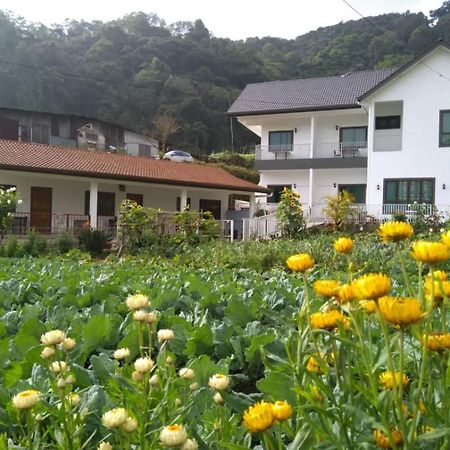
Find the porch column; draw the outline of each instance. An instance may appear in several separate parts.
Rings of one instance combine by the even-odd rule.
[[[308,205],[311,211],[314,205],[314,169],[310,168],[312,169],[309,169],[309,198]]]
[[[250,194],[249,205],[249,218],[251,219],[253,218],[256,211],[256,207],[255,194],[253,193]]]
[[[98,182],[96,181],[91,181],[90,184],[90,206],[89,210],[90,218],[90,222],[91,228],[95,229],[97,228],[98,210],[97,206],[98,202]]]
[[[180,199],[180,211],[184,211],[187,207],[187,189],[182,189]]]
[[[375,174],[373,170],[371,170],[371,158],[374,146],[375,126],[375,103],[371,102],[366,109],[368,113],[367,152],[367,174],[366,197],[366,205],[382,205],[382,191],[378,191],[376,187],[378,185],[383,185],[383,180],[380,174]]]
[[[315,142],[315,138],[316,118],[312,115],[310,126],[310,142],[309,157],[310,159],[314,158]],[[309,171],[309,194],[308,205],[311,212],[313,206],[314,190],[314,173],[312,167]]]
[[[309,157],[312,158],[314,157],[315,137],[316,119],[313,115],[311,118],[310,129],[310,142]]]

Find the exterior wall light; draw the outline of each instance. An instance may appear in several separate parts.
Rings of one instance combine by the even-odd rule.
[[[336,132],[337,131],[339,130],[339,125],[335,125]]]
[[[297,133],[297,128],[294,128],[294,132]]]
[[[445,182],[442,186],[442,189],[445,190],[446,189],[446,185]]]
[[[337,186],[337,184],[335,183],[333,183],[333,187],[336,188]]]
[[[376,187],[378,191],[380,190],[380,186],[378,183]]]

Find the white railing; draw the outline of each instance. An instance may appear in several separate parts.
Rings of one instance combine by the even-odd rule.
[[[242,240],[255,239],[261,238],[264,239],[279,235],[279,228],[278,221],[276,213],[272,213],[264,216],[254,218],[244,219],[243,220]]]
[[[255,156],[257,160],[278,159],[306,159],[310,157],[310,149],[311,145],[308,143],[303,144],[262,145],[255,145]]]

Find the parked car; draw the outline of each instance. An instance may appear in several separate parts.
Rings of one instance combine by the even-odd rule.
[[[168,160],[178,162],[193,162],[194,160],[191,154],[188,153],[180,150],[171,150],[173,151],[166,152],[163,157],[164,160]]]

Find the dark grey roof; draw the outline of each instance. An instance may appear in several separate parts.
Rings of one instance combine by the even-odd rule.
[[[368,70],[348,73],[343,75],[315,78],[279,81],[251,84],[247,85],[229,109],[227,114],[235,116],[276,113],[310,111],[353,108],[358,106],[358,98],[372,89],[398,69],[386,69]]]

